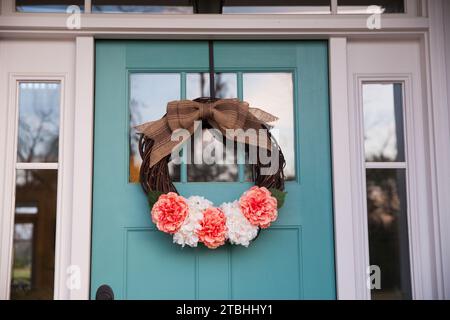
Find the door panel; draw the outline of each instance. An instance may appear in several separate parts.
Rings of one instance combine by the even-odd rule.
[[[172,243],[171,237],[156,230],[152,223],[146,198],[138,184],[129,182],[130,152],[129,132],[130,128],[130,77],[137,73],[174,73],[180,76],[180,98],[186,98],[187,92],[199,92],[199,88],[186,90],[187,79],[193,80],[192,73],[208,72],[208,43],[201,41],[98,41],[96,48],[96,88],[92,268],[91,295],[102,284],[111,285],[118,299],[298,299],[335,299],[329,123],[327,43],[322,41],[295,42],[215,41],[215,63],[217,73],[235,74],[237,80],[226,82],[237,87],[229,89],[241,99],[246,91],[245,74],[273,74],[287,73],[292,75],[292,97],[286,97],[286,90],[277,90],[275,84],[261,82],[261,94],[270,93],[275,101],[280,100],[279,112],[272,110],[276,115],[293,118],[291,145],[284,153],[289,154],[293,172],[292,179],[286,183],[287,199],[272,227],[261,232],[258,238],[249,248],[227,245],[213,251],[201,246],[197,248],[182,248]],[[236,182],[190,182],[188,168],[182,164],[177,188],[182,196],[201,195],[218,204],[236,199],[253,184],[246,179],[245,168],[239,166]],[[252,99],[256,101],[268,101],[269,97],[259,96],[253,87]],[[155,112],[145,112],[147,121],[161,116],[155,107]],[[281,101],[290,101],[290,113],[283,111],[287,104]],[[152,108],[152,100],[146,108]]]

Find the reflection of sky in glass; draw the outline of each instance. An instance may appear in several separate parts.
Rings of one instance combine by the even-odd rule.
[[[58,162],[58,147],[59,127],[60,83],[38,83],[24,82],[19,84],[19,114],[18,149],[17,153],[19,162]]]
[[[160,119],[166,113],[167,103],[171,101],[180,99],[180,75],[176,73],[135,73],[130,76],[130,101],[129,105],[130,111],[130,182],[138,182],[138,171],[142,162],[138,149],[138,136],[134,127],[137,125],[150,121]]]
[[[394,93],[394,84],[363,84],[363,91],[364,124],[365,138],[365,150],[366,160],[379,162],[388,161],[396,161],[398,157],[397,136],[396,130],[402,128],[401,123],[402,122],[401,111],[402,105],[395,106]],[[397,129],[396,120],[399,124]],[[398,134],[402,135],[402,131]],[[396,117],[396,111],[398,114]]]
[[[286,166],[284,171],[287,179],[293,179],[295,176],[295,148],[294,125],[293,86],[292,73],[245,73],[243,76],[243,90],[244,100],[250,103],[250,107],[257,107],[278,117],[278,121],[274,122],[272,131],[280,146],[286,159]]]

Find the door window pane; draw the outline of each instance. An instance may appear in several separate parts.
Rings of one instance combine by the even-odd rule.
[[[262,1],[260,0],[224,0],[223,13],[226,14],[322,14],[330,13],[330,0],[281,0],[277,1],[267,0]]]
[[[375,83],[365,83],[363,87],[364,130],[365,146],[365,158],[367,162],[403,162],[405,159],[403,116],[403,101],[402,84],[398,83],[385,84]]]
[[[16,11],[20,12],[39,13],[66,13],[67,8],[70,6],[75,5],[79,7],[82,12],[84,9],[84,0],[16,0]]]
[[[215,131],[209,130],[203,130],[202,135],[202,143],[200,146],[195,139],[191,139],[191,152],[189,161],[187,166],[188,182],[232,182],[238,180],[238,169],[236,153],[236,148],[230,148],[227,159],[227,154],[226,143],[225,145],[213,136]],[[196,159],[200,159],[200,163],[195,163]]]
[[[210,97],[210,88],[209,73],[188,73],[186,76],[186,99],[193,100],[200,97]],[[236,74],[232,73],[216,73],[215,76],[215,90],[217,98],[237,98],[237,78]]]
[[[17,162],[58,162],[59,134],[60,102],[60,83],[54,82],[21,82],[19,85],[19,120],[18,137]]]
[[[411,290],[408,232],[406,181],[404,169],[368,169],[366,177],[367,181],[367,195],[369,242],[370,265],[379,267],[381,277],[380,288],[376,288],[372,289],[372,299],[411,299],[412,295]]]
[[[57,195],[57,170],[17,170],[16,179],[16,209],[14,231],[13,258],[13,269],[11,281],[11,299],[53,299],[55,255],[56,213]]]
[[[92,12],[101,13],[131,13],[164,14],[193,14],[193,8],[190,0],[173,0],[169,1],[153,0],[131,0],[127,1],[121,0],[92,0]]]
[[[130,122],[130,146],[129,169],[129,181],[133,183],[139,182],[139,172],[142,161],[139,153],[138,146],[139,136],[134,128],[136,126],[151,121],[160,119],[166,112],[168,102],[180,99],[180,74],[176,73],[136,73],[130,75],[130,98],[129,102]],[[172,160],[169,164],[169,170],[173,181],[179,181],[180,171],[179,165],[174,165]]]
[[[404,0],[338,0],[338,13],[345,14],[367,14],[369,6],[378,6],[383,13],[405,13]]]
[[[189,182],[205,182],[209,181],[224,182],[238,181],[238,169],[235,150],[230,150],[227,159],[226,147],[223,142],[214,138],[214,131],[204,130],[202,134],[202,144],[200,140],[191,139],[191,152],[188,158],[187,175]],[[192,100],[201,97],[206,97],[210,96],[210,90],[209,73],[188,73],[186,76],[186,98]],[[216,98],[237,98],[237,75],[234,73],[216,73],[215,77]],[[203,128],[207,128],[207,123],[203,123]]]
[[[293,79],[291,73],[286,73],[279,72],[275,73],[243,73],[243,100],[249,102],[251,107],[257,107],[274,115],[279,118],[276,122],[272,123],[273,127],[271,131],[278,142],[282,150],[286,160],[286,165],[284,172],[287,180],[291,180],[295,179],[295,147],[294,124],[294,108]]]

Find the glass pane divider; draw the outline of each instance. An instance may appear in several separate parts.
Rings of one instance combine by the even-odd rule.
[[[180,182],[185,184],[188,180],[187,167],[187,156],[188,152],[187,148],[187,144],[184,144],[181,151],[180,175]],[[181,72],[180,81],[181,81],[180,88],[180,96],[181,100],[187,99],[186,98],[186,72]]]
[[[407,164],[404,162],[368,162],[365,164],[365,168],[368,169],[405,169],[407,168]]]
[[[16,169],[21,170],[47,170],[51,169],[52,170],[56,170],[59,168],[59,164],[57,163],[16,163]]]
[[[242,152],[239,152],[240,148],[237,148],[237,153],[238,173],[238,181],[241,182],[245,182],[245,154],[242,154]],[[237,95],[238,99],[242,101],[243,99],[243,73],[238,71],[237,76]]]

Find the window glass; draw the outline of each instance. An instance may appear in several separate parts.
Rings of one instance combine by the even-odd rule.
[[[66,13],[69,7],[75,5],[79,7],[81,12],[84,10],[84,0],[16,0],[16,11],[20,12],[37,13]]]
[[[136,13],[159,14],[193,14],[193,8],[190,0],[173,0],[169,1],[153,0],[131,0],[127,1],[119,0],[92,0],[92,12],[101,13]]]
[[[130,98],[129,103],[130,125],[130,138],[129,181],[135,183],[139,182],[139,172],[142,161],[139,152],[138,147],[139,136],[133,127],[146,122],[160,119],[166,112],[168,102],[180,99],[180,74],[176,73],[135,73],[130,75]],[[173,160],[169,164],[169,169],[173,181],[179,181],[180,171],[179,165],[174,165]]]
[[[369,249],[371,273],[371,293],[372,299],[412,299],[408,230],[408,202],[406,172],[407,166],[405,159],[404,127],[403,112],[403,83],[363,83],[362,92],[362,97],[364,116],[364,135],[366,171],[366,179]]]
[[[398,83],[388,83],[384,84],[376,83],[365,83],[363,87],[364,130],[365,146],[365,157],[367,162],[401,162],[405,160],[403,124],[403,111],[402,84]]]
[[[271,131],[274,137],[278,142],[285,156],[286,164],[284,171],[287,180],[294,180],[296,175],[295,168],[295,162],[294,107],[293,79],[291,73],[276,72],[274,73],[243,73],[243,97],[245,101],[249,102],[251,107],[257,107],[274,115],[279,118],[276,122],[272,123],[273,127]],[[247,170],[247,177],[249,177],[248,168]]]
[[[411,289],[408,232],[406,181],[404,169],[367,169],[367,193],[368,225],[370,265],[379,267],[379,288],[373,287],[371,291],[373,299],[412,299]],[[372,285],[376,284],[375,280]]]
[[[210,97],[210,86],[209,73],[188,73],[186,76],[186,98],[192,100],[201,97]],[[237,98],[237,77],[235,73],[216,73],[214,78],[215,86],[216,98]]]
[[[226,14],[322,14],[330,13],[330,0],[282,0],[278,1],[264,0],[263,1],[257,0],[224,0],[223,13]]]
[[[226,145],[214,137],[215,131],[206,129],[208,124],[204,123],[204,130],[199,140],[191,139],[191,152],[188,160],[187,171],[188,181],[193,182],[205,182],[209,181],[226,182],[237,181],[238,177],[238,170],[236,152],[236,148],[231,148],[227,154]],[[188,73],[186,76],[186,95],[187,99],[193,100],[200,97],[206,97],[210,96],[210,88],[209,73]],[[217,98],[237,98],[237,75],[234,73],[217,73],[215,76],[215,89]]]
[[[60,100],[60,83],[46,82],[21,82],[19,85],[19,120],[18,137],[17,162],[58,162],[59,134]]]
[[[55,255],[56,212],[57,196],[57,170],[17,170],[16,179],[16,210],[14,226],[13,261],[10,298],[14,300],[19,299],[31,299],[35,300],[48,299],[53,299]]]
[[[190,140],[195,143],[191,143],[191,157],[187,168],[188,182],[232,182],[238,180],[238,168],[236,154],[236,148],[230,148],[227,159],[227,153],[226,144],[224,145],[222,141],[218,139],[213,135],[219,131],[211,130],[203,130],[201,138],[202,144],[198,146],[198,141],[194,139]],[[195,159],[199,159],[199,163],[195,163]]]
[[[377,6],[380,9],[380,13],[405,13],[405,9],[404,0],[338,0],[338,13],[345,14],[362,14],[373,13],[373,10],[370,10],[369,7]]]

